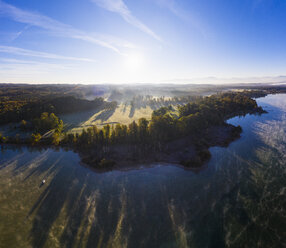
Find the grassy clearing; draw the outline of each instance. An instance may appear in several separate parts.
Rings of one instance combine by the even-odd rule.
[[[139,105],[139,104],[135,107],[128,103],[120,103],[115,110],[109,110],[100,108],[92,110],[82,112],[67,114],[59,115],[59,118],[62,119],[65,124],[65,130],[69,132],[76,133],[80,133],[83,128],[87,128],[95,125],[99,128],[107,124],[112,125],[118,123],[128,125],[133,121],[137,121],[141,118],[145,118],[150,121],[153,110],[165,106],[159,103],[152,106],[145,104]],[[13,128],[13,125],[9,124],[10,125],[1,125],[0,132],[5,136],[14,136],[18,133],[22,133],[17,129]]]
[[[90,112],[72,114],[68,115],[61,116],[62,120],[67,124],[67,130],[74,133],[77,132],[81,132],[82,129],[95,125],[99,128],[107,124],[114,124],[119,123],[128,125],[133,121],[137,121],[143,117],[147,119],[151,119],[151,117],[153,110],[150,106],[146,106],[138,108],[132,108],[131,105],[121,104],[115,109],[115,111],[111,110],[89,111]]]

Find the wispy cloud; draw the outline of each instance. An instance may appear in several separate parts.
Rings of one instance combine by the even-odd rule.
[[[126,22],[130,24],[144,32],[156,39],[156,40],[161,41],[161,38],[153,31],[148,27],[132,14],[132,13],[127,6],[123,1],[124,0],[90,0],[95,3],[100,7],[112,12],[119,14]]]
[[[182,19],[188,20],[189,18],[189,17],[178,5],[175,0],[156,0],[156,1],[161,7],[165,7],[166,8],[174,14]]]
[[[199,17],[198,17],[193,13],[189,13],[191,12],[187,11],[180,7],[176,0],[155,0],[156,2],[160,7],[168,9],[168,10],[181,19],[187,22],[188,22],[204,36],[208,36],[209,32],[207,29],[205,24],[201,21]]]
[[[74,77],[68,78],[70,77],[66,75],[73,75],[78,70],[79,66],[72,62],[54,61],[51,62],[47,61],[39,61],[38,59],[32,60],[34,59],[16,59],[4,58],[0,57],[0,78],[1,82],[5,82],[22,83],[56,83],[63,82],[62,80],[68,83],[71,82],[77,83],[78,82],[72,78]],[[60,74],[63,72],[65,74]]]
[[[116,42],[111,43],[107,41],[98,37],[98,35],[89,33],[76,29],[71,26],[58,21],[51,18],[38,13],[24,10],[18,8],[12,5],[6,3],[0,0],[0,15],[8,17],[15,21],[20,23],[24,23],[29,25],[34,26],[47,30],[56,36],[65,37],[84,41],[96,44],[103,47],[110,49],[117,53],[122,54],[119,48],[120,44],[113,44]],[[104,36],[101,34],[101,38]]]
[[[9,54],[25,56],[42,58],[49,59],[54,59],[67,60],[76,61],[93,62],[94,60],[86,58],[82,58],[66,56],[62,56],[60,55],[43,52],[35,51],[21,48],[9,46],[4,46],[0,45],[0,52],[3,53],[9,53]]]
[[[64,70],[68,74],[74,72],[77,68],[75,64],[66,63],[60,62],[61,63],[49,62],[40,62],[36,60],[35,61],[31,60],[12,59],[6,58],[0,58],[0,74],[1,82],[31,82],[32,77],[34,82],[42,82],[43,80],[47,82],[51,79],[51,75],[58,75],[59,71],[63,72]],[[43,78],[44,75],[44,80]]]
[[[60,79],[54,80],[56,79],[52,80],[51,75],[58,75],[58,71],[64,71],[68,74],[75,70],[75,68],[61,64],[37,63],[10,63],[4,62],[3,64],[0,60],[0,74],[1,82],[26,83],[40,83],[44,82],[48,83],[53,82],[58,83]]]
[[[26,25],[23,29],[18,32],[14,33],[14,36],[13,33],[10,41],[14,41],[20,37],[30,26],[31,25]]]
[[[74,66],[74,64],[67,64],[59,63],[61,64],[56,63],[42,62],[30,60],[13,59],[5,58],[0,58],[0,69],[13,70],[16,68],[22,67],[23,68],[31,68],[33,65],[33,67],[51,69],[62,69],[73,68]]]

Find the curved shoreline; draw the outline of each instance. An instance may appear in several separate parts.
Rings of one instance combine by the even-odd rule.
[[[197,172],[201,171],[210,159],[211,155],[209,151],[210,147],[218,146],[227,147],[232,142],[240,137],[241,129],[239,133],[230,132],[238,128],[229,124],[223,124],[225,125],[213,127],[207,130],[204,136],[209,135],[207,140],[204,140],[203,144],[200,143],[194,144],[193,140],[201,141],[205,138],[200,138],[192,136],[170,142],[167,145],[169,149],[160,152],[156,151],[145,151],[149,155],[143,154],[131,154],[125,151],[124,154],[120,153],[117,153],[110,156],[106,156],[105,159],[109,161],[116,161],[113,166],[100,168],[91,158],[90,152],[84,153],[72,148],[63,146],[40,145],[22,144],[1,144],[1,149],[5,149],[5,147],[11,147],[20,149],[23,147],[33,150],[37,150],[39,151],[49,149],[55,149],[53,150],[62,149],[68,151],[72,151],[79,155],[81,165],[98,173],[102,173],[112,171],[112,170],[125,171],[136,169],[147,168],[157,163],[176,166],[186,170]],[[209,152],[209,156],[201,158],[199,163],[195,162],[195,166],[191,165],[198,155],[201,150]],[[202,136],[201,132],[198,136]],[[174,145],[176,149],[173,149]]]
[[[144,164],[147,165],[156,163],[171,164],[186,169],[196,171],[200,171],[211,158],[211,154],[208,148],[216,146],[226,147],[231,143],[240,137],[242,130],[240,127],[236,127],[230,124],[224,124],[224,125],[212,127],[204,131],[204,136],[202,133],[198,134],[201,138],[190,136],[170,142],[165,145],[166,149],[160,152],[156,151],[134,152],[130,146],[127,147],[119,152],[115,147],[111,148],[110,153],[103,158],[111,165],[101,167],[100,162],[96,158],[96,154],[92,154],[78,151],[76,151],[81,158],[83,164],[94,169],[96,172],[104,172],[114,170],[128,170]]]

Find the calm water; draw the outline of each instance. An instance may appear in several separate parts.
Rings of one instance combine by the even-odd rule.
[[[76,153],[54,150],[32,151],[26,148],[21,150],[5,149],[0,153],[0,247],[137,247],[286,247],[286,95],[271,95],[257,101],[270,112],[261,116],[249,116],[231,119],[230,123],[242,125],[243,131],[242,138],[234,142],[227,148],[212,147],[212,159],[203,171],[195,173],[170,165],[155,165],[151,168],[146,168],[124,172],[116,171],[105,173],[95,173],[79,164],[80,160]],[[42,179],[47,183],[41,186]]]

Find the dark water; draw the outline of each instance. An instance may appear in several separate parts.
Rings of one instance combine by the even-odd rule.
[[[32,151],[27,148],[20,150],[6,149],[2,150],[0,160],[0,247],[144,247],[286,247],[286,95],[277,95],[259,99],[258,102],[270,112],[261,116],[249,116],[233,119],[228,122],[242,126],[243,130],[242,138],[234,142],[227,148],[211,148],[212,158],[205,169],[196,173],[170,165],[155,165],[151,168],[146,168],[124,172],[116,171],[98,174],[80,165],[78,156],[72,152],[48,150]],[[41,185],[43,178],[47,183]]]

